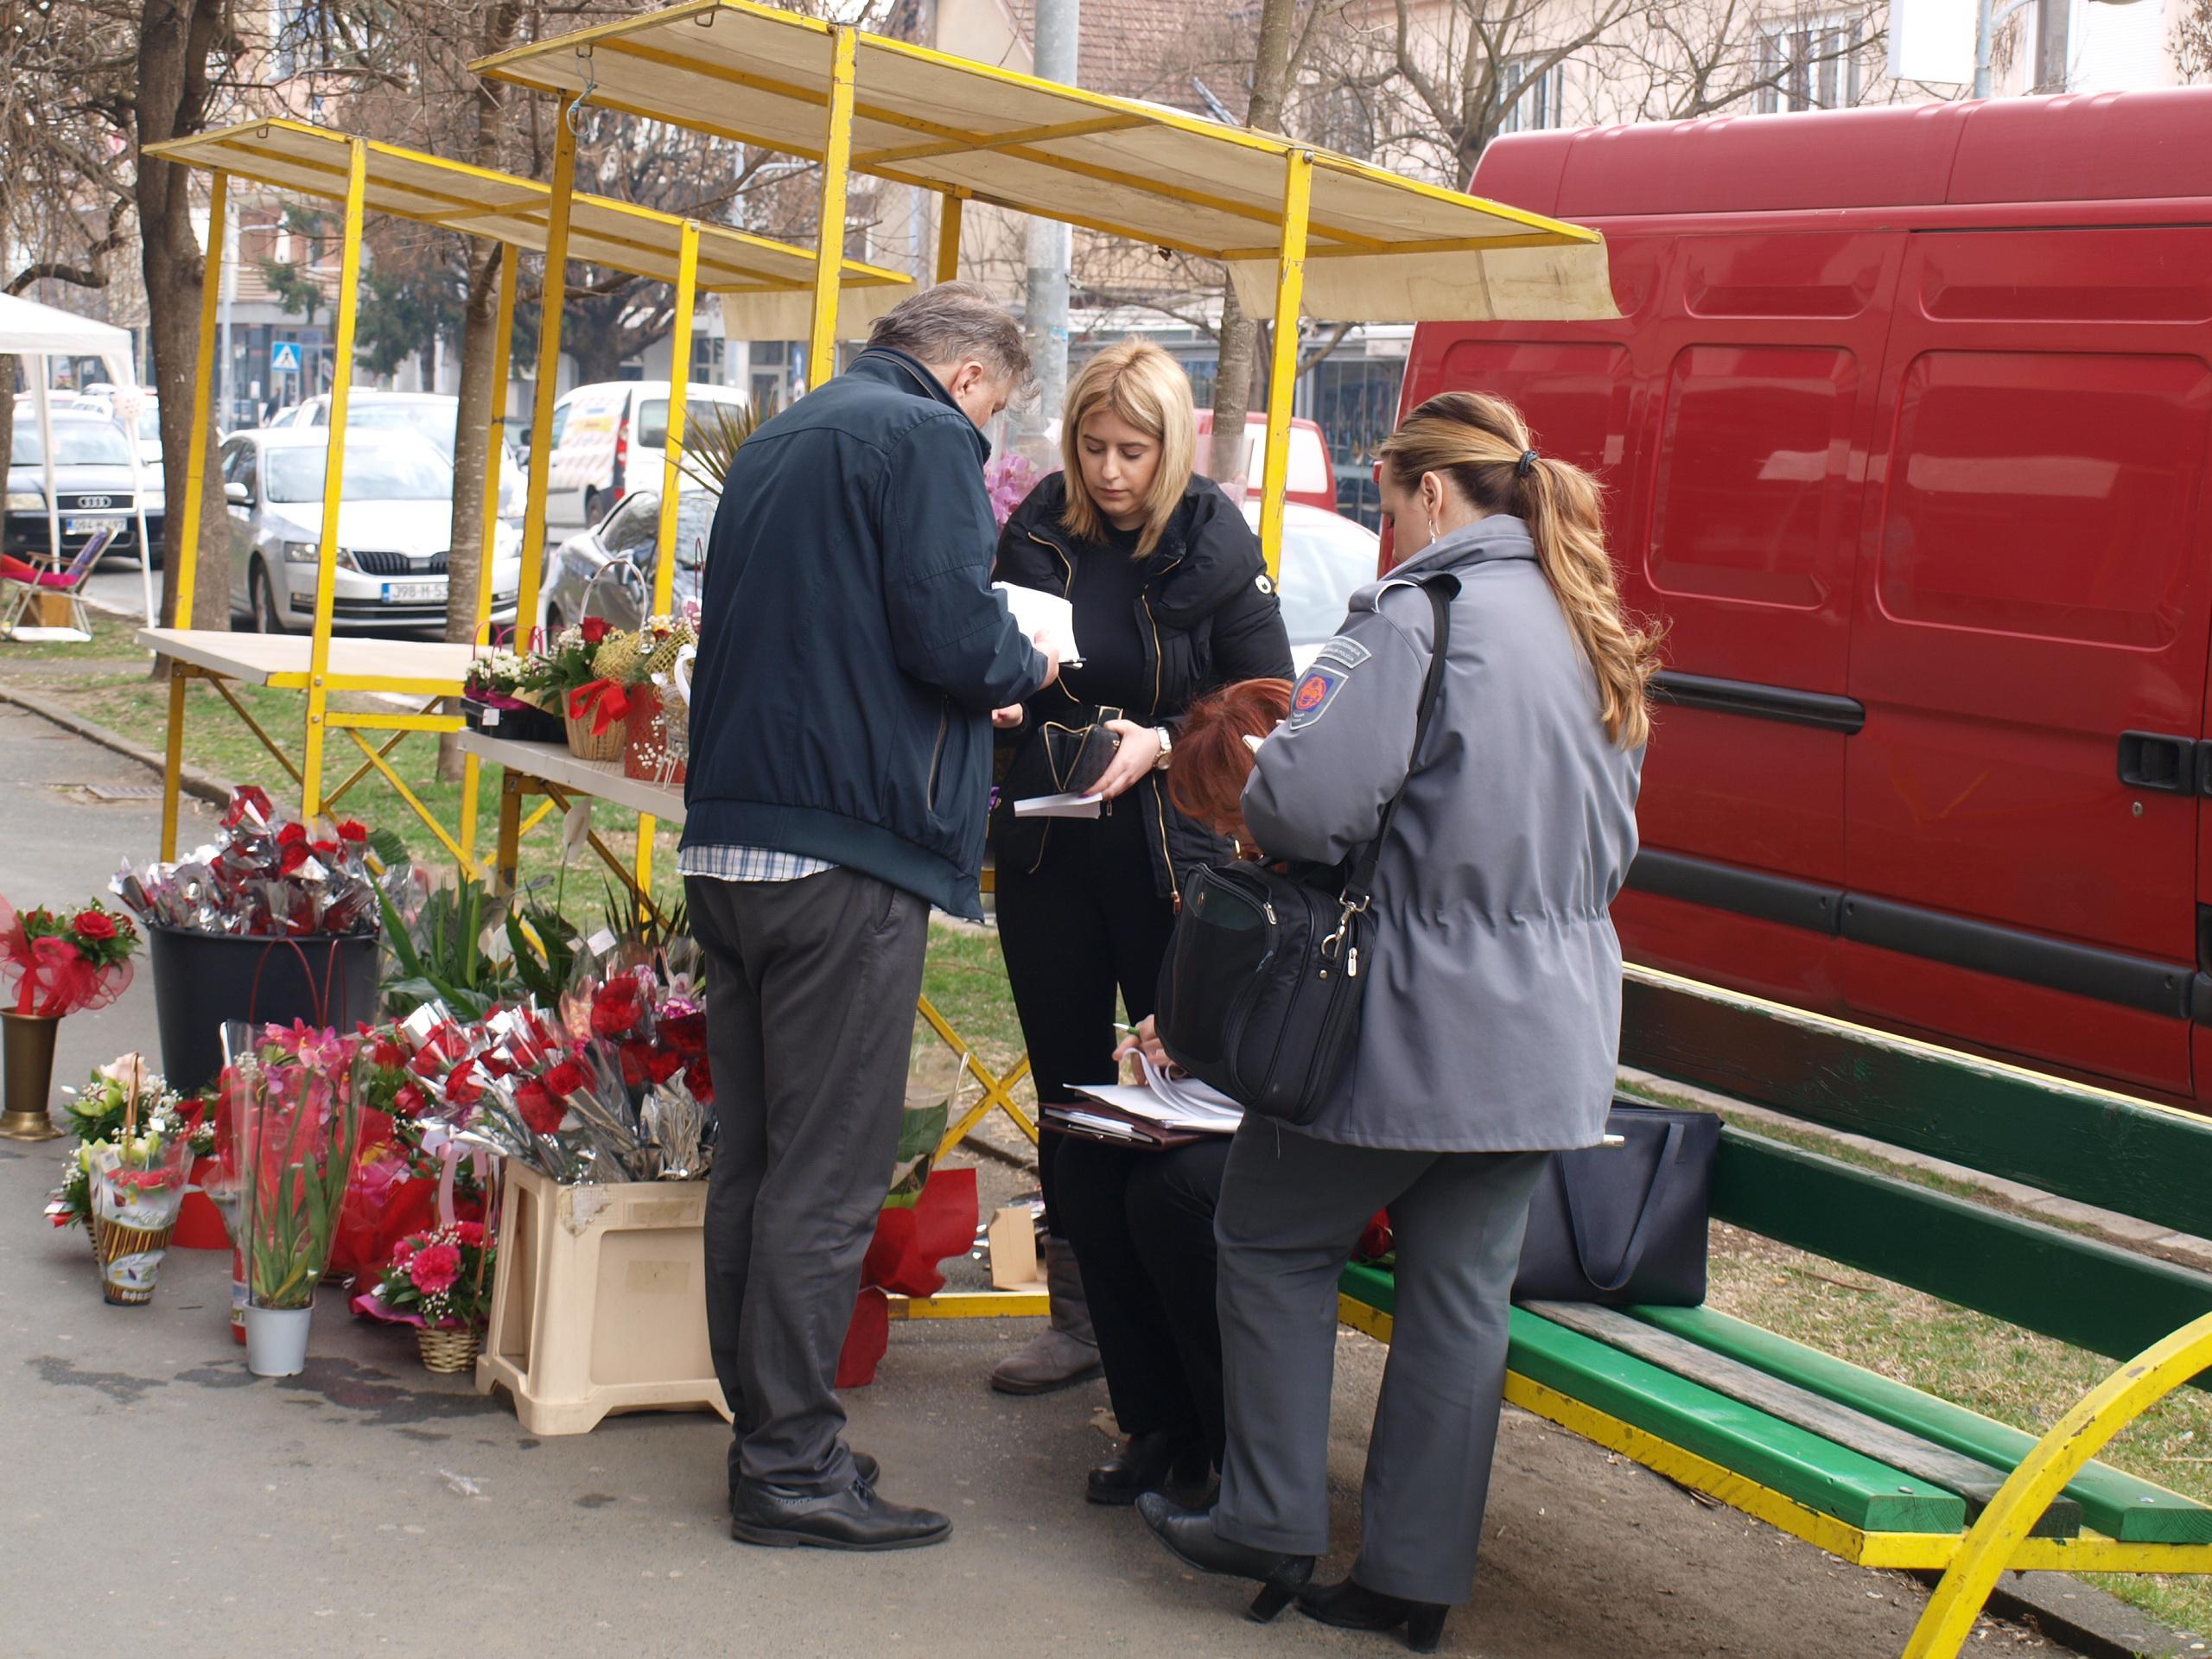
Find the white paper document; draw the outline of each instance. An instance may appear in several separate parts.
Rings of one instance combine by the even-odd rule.
[[[1241,1122],[1243,1110],[1234,1101],[1193,1077],[1171,1077],[1140,1055],[1146,1081],[1139,1084],[1077,1085],[1077,1092],[1135,1116],[1168,1128],[1225,1134],[1233,1132]]]
[[[1014,805],[1017,818],[1041,817],[1095,819],[1101,816],[1103,797],[1096,794],[1060,793],[1017,799]]]
[[[1065,596],[1000,582],[993,586],[1005,599],[1016,621],[1028,637],[1044,636],[1044,643],[1053,651],[1062,666],[1079,665],[1083,658],[1074,632],[1072,604]]]

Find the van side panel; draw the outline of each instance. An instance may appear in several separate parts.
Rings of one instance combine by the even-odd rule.
[[[2212,227],[1923,232],[1911,236],[1881,395],[1885,439],[1867,519],[1848,688],[1867,720],[1848,748],[1848,887],[1878,904],[1866,942],[1847,915],[1846,993],[1854,1009],[1890,1020],[1926,1020],[1938,1007],[1955,1037],[2169,1091],[2190,1086],[2189,983],[2195,971],[2197,804],[2194,741],[2202,723],[2212,584],[2201,482],[2212,438]],[[2190,763],[2172,790],[2122,783],[2124,734],[2171,734]],[[1966,965],[1982,949],[2005,953],[2039,984],[2022,985]],[[1955,921],[1993,925],[1986,938]],[[1878,900],[1911,908],[1887,917]]]

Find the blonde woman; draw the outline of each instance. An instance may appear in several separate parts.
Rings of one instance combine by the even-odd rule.
[[[1635,814],[1656,640],[1622,614],[1592,478],[1539,452],[1516,410],[1498,398],[1455,392],[1423,403],[1382,447],[1382,499],[1406,558],[1389,580],[1355,594],[1345,625],[1293,689],[1287,721],[1259,746],[1241,801],[1244,823],[1269,856],[1333,863],[1375,836],[1382,804],[1405,785],[1374,885],[1373,946],[1356,1047],[1337,1099],[1302,1130],[1248,1119],[1230,1155],[1217,1217],[1229,1440],[1218,1503],[1207,1514],[1146,1498],[1145,1521],[1186,1564],[1266,1582],[1254,1616],[1268,1617],[1303,1586],[1329,1538],[1327,1453],[1338,1276],[1369,1217],[1388,1207],[1395,1245],[1396,1325],[1369,1449],[1359,1554],[1346,1580],[1298,1596],[1311,1616],[1345,1628],[1403,1630],[1415,1650],[1433,1650],[1450,1606],[1470,1598],[1506,1363],[1508,1307],[1533,1187],[1547,1152],[1598,1142],[1613,1090],[1620,1011],[1620,952],[1608,911],[1637,847]],[[1421,581],[1449,585],[1450,623],[1440,704],[1416,754],[1414,733],[1436,626]]]
[[[1233,855],[1228,841],[1177,810],[1165,785],[1177,721],[1192,702],[1231,682],[1291,673],[1289,645],[1257,541],[1236,503],[1192,470],[1197,442],[1190,383],[1173,358],[1148,342],[1132,340],[1106,349],[1082,367],[1070,387],[1061,433],[1064,469],[1039,484],[1003,528],[994,577],[1069,597],[1084,659],[1001,729],[1014,748],[993,828],[1000,937],[1041,1102],[1073,1101],[1075,1085],[1115,1079],[1117,999],[1133,1022],[1149,1015],[1184,874]],[[1127,1445],[1089,1481],[1092,1501],[1123,1503],[1167,1481],[1202,1489],[1223,1439],[1218,1336],[1213,1309],[1211,1215],[1226,1144],[1144,1154],[1048,1133],[1039,1150],[1051,1236],[1047,1256],[1054,1325],[994,1370],[993,1385],[1008,1393],[1045,1393],[1104,1371]],[[1058,790],[1046,743],[1094,725],[1119,742],[1096,791],[1107,798],[1097,819],[1014,819],[1013,800]]]

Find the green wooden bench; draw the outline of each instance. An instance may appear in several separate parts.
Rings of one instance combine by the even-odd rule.
[[[1731,1126],[1724,1128],[1712,1196],[1719,1219],[2123,1363],[2041,1439],[1712,1309],[1543,1304],[1513,1310],[1508,1400],[1850,1561],[1872,1567],[1940,1570],[1944,1575],[1905,1651],[1906,1659],[1955,1655],[2005,1569],[2212,1573],[2212,1508],[2094,1460],[2111,1437],[2177,1386],[2212,1387],[2212,1276]],[[1821,1128],[1855,1133],[2187,1234],[2212,1236],[2212,1121],[1633,967],[1625,977],[1623,1065],[1714,1090]],[[1341,1284],[1344,1322],[1389,1340],[1394,1292],[1388,1270],[1354,1263]]]

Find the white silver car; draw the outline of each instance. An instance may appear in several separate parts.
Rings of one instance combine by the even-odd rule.
[[[1353,519],[1305,504],[1287,501],[1279,582],[1281,608],[1297,668],[1301,674],[1325,642],[1338,632],[1346,615],[1351,597],[1358,588],[1378,580],[1379,537]],[[1258,530],[1260,502],[1249,499],[1243,507],[1249,524]]]
[[[433,444],[410,434],[353,429],[346,442],[333,601],[334,626],[341,629],[440,626],[447,613],[452,470]],[[296,427],[240,432],[226,442],[221,453],[232,535],[233,606],[248,613],[257,632],[282,632],[311,626],[315,613],[327,429]],[[520,578],[520,533],[504,521],[499,524],[493,561],[493,620],[512,623]]]
[[[348,395],[347,423],[350,429],[410,432],[435,445],[449,466],[454,463],[460,402],[456,396],[426,392],[410,393],[357,388]],[[500,517],[519,519],[525,510],[524,478],[518,455],[512,445],[502,443],[499,489]],[[272,428],[305,427],[328,428],[330,397],[325,392],[279,412],[268,423]]]

